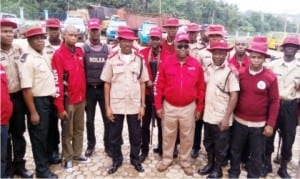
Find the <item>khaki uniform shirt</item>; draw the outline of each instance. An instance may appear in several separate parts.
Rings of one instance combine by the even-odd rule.
[[[49,41],[47,39],[44,50],[46,54],[50,61],[51,61],[54,53],[60,46],[60,45],[57,46],[51,45]]]
[[[298,60],[294,60],[290,65],[292,66],[288,66],[284,61],[282,57],[281,59],[276,60],[271,62],[267,67],[272,70],[277,77],[278,81],[279,93],[280,99],[285,100],[292,100],[298,98],[300,98],[300,91],[298,90],[300,85],[300,61]]]
[[[138,114],[139,110],[141,106],[141,90],[140,86],[142,82],[145,82],[149,80],[147,69],[143,61],[141,61],[141,58],[133,54],[129,63],[125,63],[122,58],[119,52],[117,54],[110,58],[106,63],[104,67],[101,75],[101,79],[106,82],[111,83],[110,100],[110,106],[113,114]],[[140,74],[140,68],[143,64],[143,70],[140,79],[137,79]]]
[[[47,58],[47,56],[44,52],[43,55],[42,55],[37,52],[30,47],[28,47],[28,48],[21,58],[18,63],[18,66],[20,73],[21,88],[31,88],[34,97],[43,96],[55,96],[56,89],[55,88],[55,83],[50,62]],[[27,56],[24,54],[28,54]]]
[[[230,96],[229,95],[230,92],[238,91],[240,90],[238,78],[225,62],[222,66],[216,66],[213,64],[209,65],[205,72],[206,90],[205,103],[203,120],[208,123],[218,125],[224,117],[227,110],[228,105]],[[232,125],[232,115],[230,118],[230,125]]]
[[[191,56],[196,59],[200,62],[201,62],[201,57],[200,53],[202,49],[201,48],[200,44],[197,42],[195,43],[191,43],[189,44],[190,48],[189,52],[190,56]]]
[[[213,63],[212,59],[212,55],[210,51],[207,50],[207,48],[202,49],[199,53],[200,59],[200,61],[204,70],[205,71],[208,67],[209,65]]]
[[[17,92],[21,89],[20,84],[19,76],[18,73],[17,62],[20,58],[22,52],[21,48],[14,46],[8,51],[10,52],[6,52],[1,49],[0,52],[0,64],[2,64],[5,69],[6,74],[8,79],[8,85],[9,93],[13,93]]]

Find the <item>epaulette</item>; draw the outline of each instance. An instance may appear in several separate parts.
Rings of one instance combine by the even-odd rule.
[[[140,58],[144,58],[142,54],[137,51],[134,51],[134,55]]]
[[[118,51],[111,51],[108,56],[108,59],[111,59],[113,57],[117,54],[118,54]]]
[[[24,61],[25,63],[28,55],[28,53],[23,53],[20,58],[20,62],[22,62],[23,63]]]

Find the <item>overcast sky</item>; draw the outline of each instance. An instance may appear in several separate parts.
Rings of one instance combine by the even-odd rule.
[[[240,11],[244,12],[248,10],[259,11],[267,13],[281,13],[296,14],[300,14],[300,0],[223,0],[226,2],[233,4],[237,4],[238,7]]]

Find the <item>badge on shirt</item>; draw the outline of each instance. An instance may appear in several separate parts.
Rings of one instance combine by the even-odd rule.
[[[197,68],[193,67],[188,67],[188,70],[195,70]]]
[[[28,55],[29,54],[25,53],[21,56],[20,61],[21,62],[23,63],[27,61],[26,60]]]
[[[262,90],[266,89],[266,83],[263,81],[259,81],[257,84],[257,88]]]

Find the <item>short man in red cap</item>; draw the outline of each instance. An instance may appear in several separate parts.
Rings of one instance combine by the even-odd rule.
[[[240,89],[238,101],[234,114],[235,118],[232,130],[231,149],[231,159],[229,173],[229,178],[238,178],[240,174],[240,170],[241,156],[247,143],[248,145],[250,155],[247,164],[247,178],[259,178],[262,173],[262,158],[265,146],[265,137],[271,136],[276,123],[276,119],[279,108],[279,99],[277,79],[273,72],[263,67],[266,58],[271,57],[267,52],[267,47],[261,43],[251,43],[250,47],[246,49],[249,53],[250,59],[250,66],[239,73]]]
[[[200,54],[201,50],[206,47],[205,46],[199,43],[197,38],[201,29],[200,28],[198,24],[194,23],[190,23],[187,27],[187,32],[189,35],[190,42],[189,45],[190,50],[189,51],[189,55],[194,58],[198,60],[200,62],[201,59]],[[203,121],[201,120],[197,120],[196,122],[194,140],[193,145],[191,153],[191,157],[193,158],[197,158],[199,155],[199,151],[201,147],[200,148],[201,140],[202,129]]]
[[[222,40],[224,40],[225,32],[225,30],[223,26],[221,25],[209,25],[207,28],[205,33],[208,38],[209,42],[207,47],[201,51],[200,55],[202,67],[204,68],[204,72],[208,66],[209,65],[213,63],[212,58],[212,54],[211,52],[207,50],[211,45]]]
[[[105,152],[110,156],[111,156],[109,145],[109,121],[105,114],[104,86],[104,82],[100,78],[104,65],[107,59],[109,53],[109,49],[107,45],[103,43],[101,43],[100,39],[101,29],[99,19],[93,18],[88,21],[88,30],[89,36],[88,40],[84,43],[83,47],[84,53],[85,71],[87,84],[87,101],[86,112],[87,118],[86,122],[87,136],[87,148],[84,155],[88,157],[92,155],[95,149],[96,142],[95,131],[95,126],[94,122],[97,103],[98,103],[101,111],[101,115],[103,119],[104,128],[103,143],[105,148]]]
[[[103,69],[101,76],[101,80],[105,81],[105,102],[106,114],[111,123],[109,125],[110,129],[109,136],[110,146],[110,150],[112,154],[113,163],[108,170],[109,174],[115,173],[122,164],[123,160],[123,156],[121,151],[123,122],[126,115],[128,125],[130,145],[130,162],[139,173],[145,171],[139,159],[139,155],[141,142],[141,121],[145,111],[145,97],[146,83],[149,79],[147,69],[144,62],[141,57],[132,51],[133,41],[137,39],[132,30],[123,30],[118,33],[118,38],[120,49],[117,53],[109,57]]]
[[[62,141],[63,145],[62,152],[64,160],[64,167],[67,172],[73,172],[73,160],[83,163],[87,163],[91,160],[82,155],[83,145],[84,119],[84,111],[86,104],[86,82],[84,66],[84,55],[81,48],[75,46],[78,39],[78,33],[76,27],[72,26],[67,26],[63,33],[63,38],[64,40],[59,49],[55,51],[52,60],[52,67],[56,82],[57,93],[54,102],[58,112],[58,116],[64,124],[63,125],[62,133],[64,133]]]
[[[175,37],[177,33],[179,26],[179,20],[176,18],[169,18],[163,26],[167,33],[167,37],[162,43],[162,50],[163,58],[164,58],[170,55],[174,55],[175,53],[175,44],[174,46]]]
[[[61,159],[59,155],[59,149],[60,135],[58,127],[58,121],[57,112],[55,107],[53,104],[53,112],[51,112],[51,114],[48,133],[48,141],[47,145],[48,155],[49,164],[57,164],[61,162]],[[46,40],[45,49],[46,53],[49,57],[50,61],[52,58],[54,53],[60,46],[61,45],[60,32],[61,27],[60,20],[55,18],[50,18],[46,20],[46,31],[48,34],[48,39]]]
[[[18,66],[20,77],[20,82],[25,101],[29,112],[28,125],[29,134],[32,146],[32,149],[34,160],[36,167],[36,177],[41,178],[57,178],[57,175],[51,172],[48,165],[47,146],[47,138],[48,134],[51,109],[53,106],[53,99],[56,91],[55,86],[54,75],[53,75],[50,62],[44,50],[46,34],[41,28],[30,28],[25,32],[24,37],[27,38],[29,46],[18,62]]]
[[[246,51],[246,49],[248,46],[248,40],[245,38],[241,37],[237,37],[235,40],[235,52],[232,57],[228,60],[228,63],[232,65],[238,70],[242,70],[249,67],[250,61],[249,57]]]
[[[10,97],[12,101],[13,105],[13,113],[9,122],[8,148],[7,151],[8,159],[6,169],[6,177],[11,177],[15,174],[20,176],[24,178],[29,178],[34,175],[25,168],[25,162],[24,158],[26,150],[26,141],[24,137],[24,133],[26,128],[25,121],[26,107],[21,89],[19,76],[17,67],[16,63],[19,59],[22,53],[22,49],[13,44],[14,29],[17,29],[17,24],[13,22],[3,19],[0,20],[1,30],[1,41],[0,62],[3,66],[6,72],[8,79],[8,86]]]
[[[275,131],[279,129],[282,137],[281,160],[280,167],[278,171],[278,175],[283,178],[290,178],[290,176],[287,172],[287,163],[291,160],[292,154],[292,147],[295,139],[297,123],[297,103],[300,97],[300,63],[295,56],[297,52],[300,48],[300,43],[298,37],[287,37],[281,46],[283,50],[283,57],[268,64],[268,68],[269,68],[276,74],[278,81],[279,88],[280,106],[277,122],[275,127]],[[268,169],[266,173],[272,172],[271,155],[274,150],[274,135],[267,140],[266,155],[268,159],[268,164],[267,162]]]
[[[7,148],[8,134],[8,129],[9,121],[12,115],[13,110],[13,106],[12,102],[10,98],[8,87],[8,81],[6,75],[6,73],[1,63],[0,66],[0,72],[1,88],[0,93],[1,101],[1,105],[0,114],[1,118],[0,122],[1,128],[0,132],[1,134],[1,172],[0,174],[1,178],[7,178],[10,176],[7,176],[5,170],[6,170],[7,158]]]
[[[145,48],[140,51],[140,53],[145,61],[146,66],[148,70],[149,80],[146,85],[146,102],[145,115],[142,122],[142,140],[140,160],[142,163],[146,158],[148,156],[149,150],[150,136],[150,124],[152,121],[152,125],[154,125],[156,117],[158,128],[158,148],[160,149],[159,153],[162,154],[162,138],[161,123],[161,119],[157,118],[156,111],[154,105],[153,87],[154,83],[161,59],[161,53],[162,47],[161,49],[162,32],[161,28],[157,27],[152,27],[149,32],[150,42],[150,47]]]
[[[179,154],[180,164],[186,175],[193,175],[193,170],[191,166],[190,155],[193,143],[193,138],[195,127],[195,120],[198,120],[202,114],[204,103],[204,97],[205,87],[203,71],[199,62],[189,55],[189,36],[185,33],[180,33],[176,35],[175,41],[176,53],[166,58],[161,62],[157,76],[154,93],[155,97],[155,105],[158,117],[162,119],[163,147],[163,154],[162,161],[158,164],[157,169],[160,172],[166,171],[171,164],[172,166],[173,158],[173,153],[178,131],[179,131],[180,141],[180,149]]]
[[[223,176],[222,171],[222,165],[226,158],[229,147],[230,136],[230,132],[229,128],[232,124],[233,118],[233,112],[237,102],[239,88],[239,84],[237,76],[232,68],[229,67],[226,61],[227,54],[233,49],[225,42],[220,41],[212,44],[210,46],[207,50],[211,52],[213,63],[208,66],[205,72],[206,90],[204,113],[203,117],[204,125],[204,145],[206,149],[208,162],[206,166],[198,170],[199,175],[204,175],[209,174],[207,178],[219,178]]]

